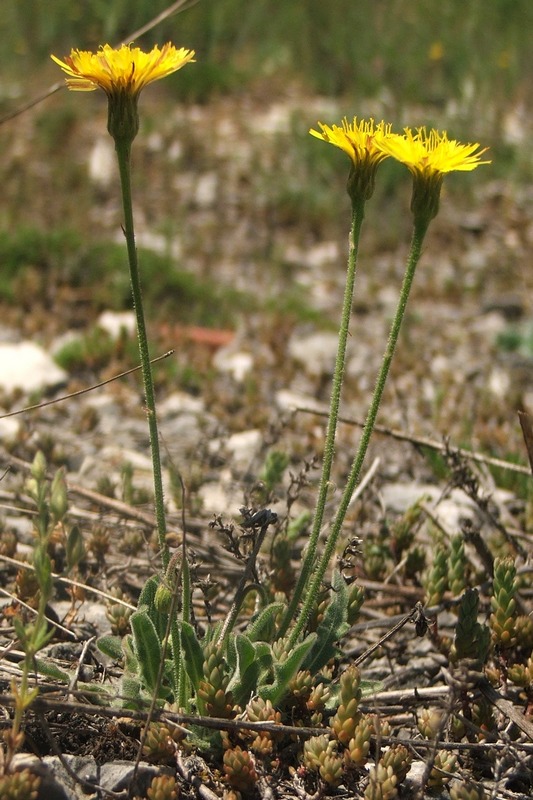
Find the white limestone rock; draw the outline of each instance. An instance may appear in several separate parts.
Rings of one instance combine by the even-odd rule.
[[[0,390],[9,393],[19,389],[27,394],[50,388],[55,388],[65,383],[67,379],[67,373],[58,366],[44,349],[34,343],[26,341],[18,343],[0,343]]]

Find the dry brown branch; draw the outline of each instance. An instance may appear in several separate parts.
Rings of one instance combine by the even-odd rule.
[[[425,437],[421,437],[382,425],[376,424],[373,430],[377,433],[393,438],[399,441],[404,441],[416,446],[428,448],[444,454],[451,453],[476,462],[530,476],[532,472],[530,468],[463,448],[451,446],[448,442],[441,442]],[[327,412],[301,406],[296,408],[295,412],[310,414],[327,418]],[[364,427],[365,421],[351,418],[339,417],[339,422],[356,427]]]
[[[492,704],[506,717],[517,725],[527,736],[533,743],[533,724],[526,718],[524,714],[520,713],[514,705],[493,688],[488,681],[482,680],[477,687],[486,698]]]
[[[125,38],[119,44],[127,44],[140,37],[147,32],[172,15],[195,5],[200,0],[177,0],[145,25]],[[42,102],[65,87],[64,82],[59,82],[53,84],[45,91],[31,100],[0,118],[0,125],[1,125],[21,115]]]
[[[219,800],[219,797],[206,786],[198,776],[194,774],[192,770],[188,768],[184,760],[182,753],[178,750],[176,753],[176,764],[178,771],[182,778],[196,790],[202,800]]]
[[[175,723],[179,725],[194,725],[215,730],[222,730],[233,731],[242,730],[258,732],[280,733],[305,738],[324,734],[328,729],[316,727],[301,727],[279,724],[268,721],[264,722],[253,722],[241,719],[232,720],[189,714],[183,714],[155,709],[152,715],[154,721]],[[61,711],[71,713],[87,714],[109,718],[126,718],[142,722],[148,719],[150,712],[137,710],[111,708],[107,706],[96,706],[85,703],[52,699],[49,694],[38,696],[32,704],[32,710],[36,713],[42,713],[48,711]],[[15,697],[10,694],[0,694],[0,707],[13,708],[15,703]]]

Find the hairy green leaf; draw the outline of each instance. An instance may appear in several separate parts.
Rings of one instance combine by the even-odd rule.
[[[203,678],[203,666],[204,658],[203,651],[193,626],[189,623],[180,621],[181,644],[185,657],[185,666],[187,674],[194,690],[197,690],[200,682]]]
[[[246,634],[251,641],[272,641],[274,637],[275,627],[275,620],[278,615],[283,612],[286,607],[284,602],[274,602],[265,607],[252,621],[246,630]]]
[[[135,612],[131,615],[130,623],[134,639],[134,650],[138,660],[140,672],[146,687],[151,692],[158,689],[157,683],[162,655],[161,643],[155,627],[148,613],[144,610]]]
[[[104,654],[116,661],[122,660],[124,656],[121,637],[110,635],[105,635],[98,638],[96,644],[97,648]]]
[[[274,680],[270,685],[260,686],[258,689],[258,694],[265,699],[270,699],[273,705],[277,705],[288,689],[288,684],[300,668],[307,656],[314,646],[317,640],[317,633],[311,633],[301,642],[293,647],[291,651],[282,662],[274,662],[273,666],[274,676]]]
[[[326,609],[324,617],[317,630],[317,641],[305,662],[304,667],[314,675],[338,653],[336,644],[349,628],[347,620],[349,598],[346,583],[337,570],[333,577],[332,598]]]

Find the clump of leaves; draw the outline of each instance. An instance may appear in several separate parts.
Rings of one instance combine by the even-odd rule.
[[[53,628],[49,628],[46,616],[47,606],[53,592],[53,565],[50,553],[54,554],[59,540],[64,547],[68,567],[73,568],[83,557],[84,550],[80,532],[76,525],[67,530],[66,519],[68,508],[67,490],[63,470],[58,470],[52,479],[48,479],[46,462],[42,453],[38,451],[32,464],[31,475],[26,484],[26,490],[35,504],[36,512],[33,518],[35,539],[32,563],[36,595],[33,604],[36,610],[35,616],[28,622],[21,616],[15,616],[13,622],[16,634],[24,654],[21,679],[18,683],[13,681],[11,687],[15,702],[15,710],[11,728],[3,734],[7,746],[6,763],[8,767],[17,749],[22,745],[24,738],[22,727],[23,715],[37,697],[39,690],[37,686],[31,687],[31,674],[36,670],[36,655],[51,639],[54,633]],[[29,783],[21,773],[21,789]]]

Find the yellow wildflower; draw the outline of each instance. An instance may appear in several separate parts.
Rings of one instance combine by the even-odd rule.
[[[138,94],[145,85],[168,75],[178,70],[188,62],[194,60],[195,52],[184,48],[177,49],[171,43],[167,43],[160,48],[156,46],[148,53],[142,52],[140,48],[122,44],[117,50],[106,44],[96,53],[74,49],[63,61],[53,55],[51,57],[63,70],[69,76],[65,79],[70,90],[91,91],[101,87],[108,95],[120,91],[126,91],[132,94]]]
[[[122,138],[132,141],[138,131],[137,102],[140,92],[147,84],[160,79],[178,70],[190,61],[194,60],[194,51],[183,48],[178,49],[169,42],[160,48],[156,46],[148,53],[130,45],[122,45],[116,49],[106,44],[96,53],[74,49],[62,60],[53,55],[51,57],[63,70],[67,75],[66,82],[69,89],[80,91],[90,91],[100,88],[107,94],[109,102],[109,130],[115,139]]]
[[[479,160],[487,148],[479,150],[480,144],[463,144],[449,139],[446,132],[441,133],[433,129],[428,132],[423,126],[414,133],[407,127],[403,135],[391,134],[379,141],[379,146],[385,154],[394,158],[407,166],[414,178],[412,203],[411,207],[414,213],[432,218],[437,214],[443,175],[453,171],[472,171],[480,165],[492,162]]]
[[[310,129],[310,134],[343,150],[350,158],[352,162],[352,167],[348,183],[348,191],[353,200],[366,200],[371,197],[374,187],[375,174],[378,164],[389,156],[381,147],[381,143],[391,135],[391,125],[382,121],[376,125],[373,119],[357,121],[356,117],[351,124],[345,117],[341,126],[335,125],[329,126],[319,122],[320,131]]]

